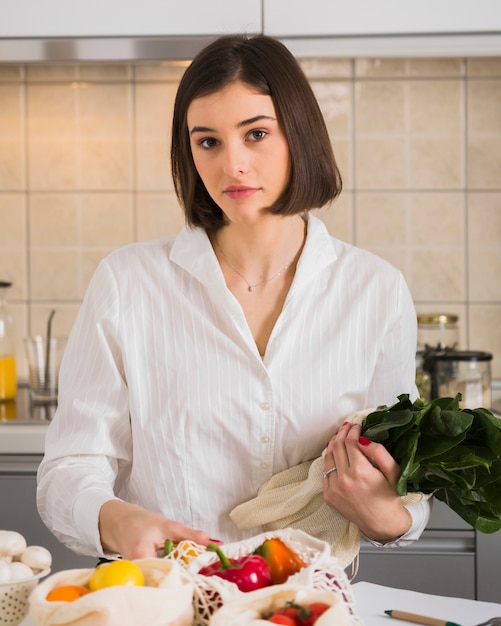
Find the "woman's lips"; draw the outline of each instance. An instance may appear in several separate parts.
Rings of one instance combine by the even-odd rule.
[[[256,193],[259,189],[258,188],[243,186],[230,186],[224,189],[224,194],[233,199],[244,199],[249,197]]]

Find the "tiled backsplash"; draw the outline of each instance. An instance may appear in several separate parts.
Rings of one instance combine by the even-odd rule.
[[[344,178],[344,192],[333,207],[318,212],[334,235],[380,254],[404,272],[419,312],[451,312],[459,314],[462,347],[493,352],[493,375],[501,378],[501,59],[319,59],[302,60],[322,107]],[[160,63],[21,65],[0,64],[0,278],[13,280],[10,300],[17,322],[19,374],[27,377],[21,338],[30,332],[43,334],[51,308],[56,309],[52,332],[68,334],[88,282],[99,260],[109,251],[131,241],[160,237],[177,231],[184,221],[172,188],[169,167],[169,136],[173,97],[183,67]]]

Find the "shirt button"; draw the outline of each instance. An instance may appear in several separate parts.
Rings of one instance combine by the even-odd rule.
[[[261,463],[261,467],[262,469],[266,469],[268,468],[268,464],[266,463]]]
[[[262,402],[261,405],[262,410],[268,411],[270,408],[270,403],[268,402]]]
[[[268,443],[270,440],[268,436],[262,436],[261,441],[264,443]]]

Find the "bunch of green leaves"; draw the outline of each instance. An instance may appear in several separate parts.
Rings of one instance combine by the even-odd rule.
[[[469,524],[482,533],[493,533],[501,528],[501,420],[485,408],[471,409],[460,409],[461,393],[454,398],[437,398],[427,403],[418,399],[413,403],[407,394],[398,396],[398,403],[390,407],[381,406],[367,416],[362,424],[362,434],[370,440],[383,444],[403,470],[396,491],[401,495],[413,492],[433,493],[435,497],[445,503]]]

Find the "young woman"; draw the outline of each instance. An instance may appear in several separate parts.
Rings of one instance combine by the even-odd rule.
[[[428,502],[404,507],[394,489],[400,469],[383,447],[360,438],[360,427],[342,423],[349,413],[383,404],[393,404],[400,393],[415,395],[416,314],[402,275],[384,260],[333,238],[311,211],[332,201],[341,191],[341,181],[321,112],[306,78],[292,55],[280,42],[265,36],[226,36],[209,45],[194,60],[180,82],[174,109],[171,157],[176,192],[185,211],[187,225],[178,235],[157,241],[129,245],[104,258],[93,277],[69,340],[61,370],[58,410],[47,435],[45,457],[39,472],[38,500],[41,517],[58,538],[78,553],[136,558],[155,555],[166,539],[191,539],[205,545],[212,537],[226,542],[261,532],[259,528],[242,533],[228,515],[236,505],[254,497],[259,487],[275,473],[318,456],[329,440],[325,463],[324,489],[326,503],[356,524],[370,540],[390,546],[418,538],[429,516]]]

